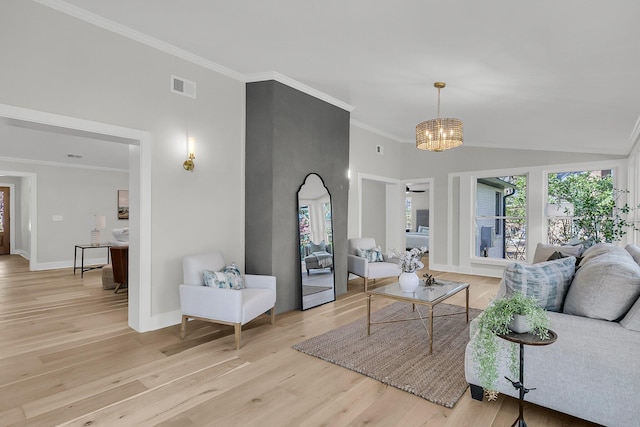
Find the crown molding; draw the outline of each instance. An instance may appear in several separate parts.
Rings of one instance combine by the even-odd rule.
[[[121,173],[129,174],[129,170],[127,169],[113,168],[88,165],[83,165],[71,164],[62,162],[44,161],[31,159],[8,157],[0,156],[0,161],[3,161],[17,163],[30,164],[47,166],[62,167],[70,168],[85,169],[97,171],[101,171]]]
[[[403,139],[395,135],[386,132],[359,121],[352,119],[351,118],[350,123],[355,126],[365,130],[384,137],[400,143],[411,143],[415,141]]]
[[[640,117],[639,117],[636,122],[629,139],[629,146],[631,147],[628,154],[630,155],[634,150],[638,150],[638,149],[640,145]]]
[[[274,71],[268,71],[270,72],[265,72],[247,75],[245,81],[247,83],[274,80],[293,88],[302,92],[331,104],[349,112],[351,112],[356,108],[346,103],[323,92],[317,90],[305,84]]]
[[[246,76],[214,62],[165,42],[90,12],[60,0],[33,0],[38,3],[91,24],[154,48],[161,51],[188,61],[237,80],[244,81]]]

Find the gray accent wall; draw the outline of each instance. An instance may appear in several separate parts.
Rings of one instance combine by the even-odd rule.
[[[315,173],[321,176],[332,197],[336,294],[344,294],[347,289],[347,266],[346,262],[349,183],[347,177],[349,162],[349,112],[275,81],[274,80],[246,84],[245,230],[245,269],[247,274],[267,274],[277,276],[277,297],[276,310],[278,313],[301,308],[301,284],[298,245],[297,191],[309,173]]]

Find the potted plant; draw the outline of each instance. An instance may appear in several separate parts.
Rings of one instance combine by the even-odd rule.
[[[535,297],[528,297],[518,291],[510,296],[493,301],[479,317],[477,325],[477,332],[472,345],[473,357],[478,378],[488,397],[491,401],[497,397],[496,384],[498,377],[499,351],[500,347],[497,335],[511,333],[512,322],[517,315],[525,316],[529,332],[543,339],[549,338],[549,320],[546,310],[539,306]],[[504,343],[510,346],[509,359],[509,369],[514,377],[518,377],[519,361],[517,351],[517,344],[502,340]]]
[[[401,253],[393,249],[389,250],[389,255],[393,258],[399,258],[399,265],[402,271],[402,273],[399,278],[399,284],[401,289],[405,292],[414,292],[419,285],[419,278],[415,272],[425,266],[421,261],[421,257],[427,252],[427,247],[422,247],[420,248],[414,248],[408,251]]]

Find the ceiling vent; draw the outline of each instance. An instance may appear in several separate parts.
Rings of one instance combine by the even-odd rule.
[[[196,99],[196,83],[173,75],[171,75],[171,83],[170,88],[171,92],[190,97]]]

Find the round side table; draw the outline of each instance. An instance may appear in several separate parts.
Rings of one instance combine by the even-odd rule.
[[[554,343],[557,339],[557,335],[553,330],[548,330],[550,338],[542,339],[535,335],[530,333],[520,333],[510,332],[509,334],[499,335],[503,339],[519,344],[519,381],[514,381],[506,377],[519,392],[519,416],[511,427],[527,427],[523,415],[523,404],[525,394],[534,389],[528,389],[524,387],[524,345],[539,346],[548,345]]]

